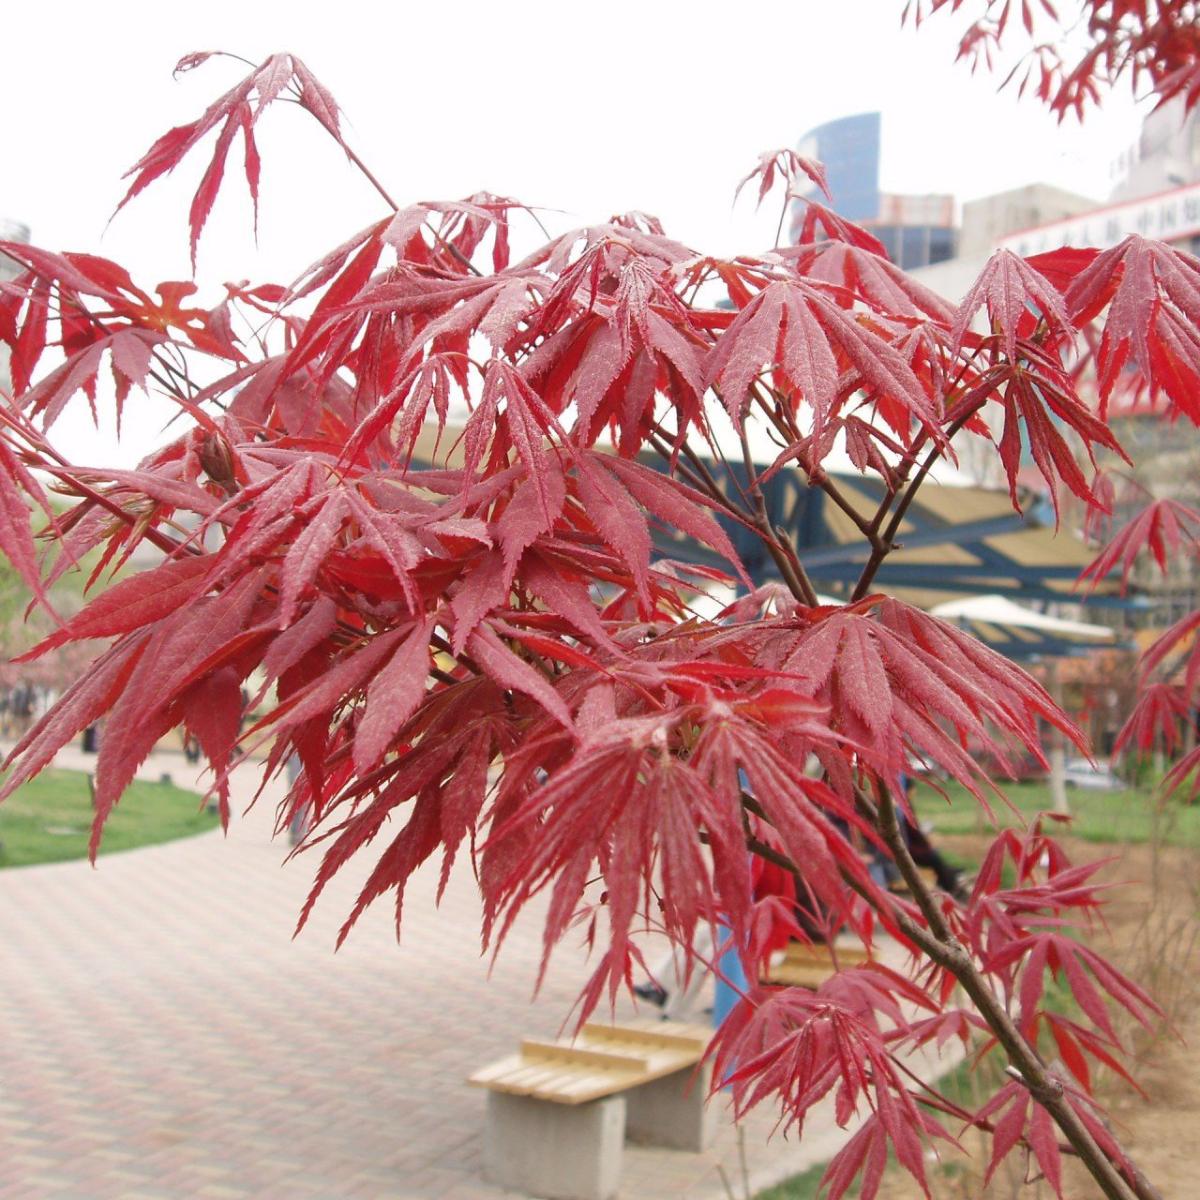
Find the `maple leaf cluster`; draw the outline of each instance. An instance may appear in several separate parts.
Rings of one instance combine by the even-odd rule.
[[[906,0],[903,18],[917,25],[943,9],[955,15],[965,9],[974,13],[960,37],[958,57],[972,66],[995,70],[1007,45],[1022,33],[1030,44],[1004,81],[1017,83],[1019,93],[1031,92],[1061,119],[1072,113],[1081,118],[1119,81],[1126,78],[1134,90],[1156,95],[1160,105],[1177,98],[1189,110],[1200,100],[1200,6],[1193,0],[1086,0],[1066,8],[1060,0]]]
[[[994,1131],[996,1160],[1019,1147],[1057,1188],[1059,1146],[1102,1161],[1121,1187],[1135,1174],[1090,1100],[1092,1061],[1123,1067],[1109,1004],[1150,1020],[1154,1001],[1066,932],[1097,909],[1090,868],[1072,868],[1040,829],[998,840],[965,906],[915,880],[900,829],[900,778],[916,763],[941,770],[987,806],[996,789],[978,763],[1042,757],[1041,726],[1083,739],[1035,680],[960,631],[871,587],[915,493],[957,437],[993,438],[1018,507],[1017,468],[1027,447],[1056,505],[1060,487],[1102,507],[1078,457],[1121,449],[1074,366],[1092,346],[1103,393],[1129,368],[1194,419],[1197,349],[1180,328],[1195,315],[1196,260],[1132,237],[1113,252],[994,257],[957,308],[903,274],[870,234],[810,201],[798,245],[726,260],[697,254],[639,212],[560,234],[516,257],[511,247],[537,225],[516,201],[482,192],[461,201],[399,205],[283,285],[238,283],[204,303],[191,282],[141,288],[115,262],[4,242],[18,275],[0,287],[0,339],[11,348],[13,392],[0,407],[0,547],[36,594],[95,551],[94,584],[152,546],[159,564],[116,579],[29,654],[98,641],[104,651],[10,754],[5,796],[43,768],[82,728],[108,717],[96,770],[94,855],[105,820],[160,737],[182,725],[203,748],[223,815],[238,749],[263,747],[266,778],[301,763],[277,823],[308,813],[320,866],[300,921],[350,858],[376,856],[341,937],[373,902],[390,900],[399,929],[407,880],[439,855],[443,887],[458,856],[470,856],[484,903],[484,946],[498,947],[516,916],[540,897],[546,954],[581,926],[597,963],[579,1005],[582,1016],[635,981],[639,934],[654,928],[687,948],[703,925],[726,930],[757,976],[790,906],[754,888],[772,861],[829,928],[895,936],[914,956],[909,975],[869,964],[810,994],[752,987],[714,1049],[740,1109],[772,1096],[795,1121],[832,1090],[840,1123],[867,1109],[871,1117],[829,1168],[834,1200],[861,1174],[863,1196],[874,1196],[888,1148],[924,1184],[923,1141],[946,1137],[945,1116]],[[188,218],[193,257],[238,134],[252,196],[261,170],[253,131],[276,100],[299,102],[349,154],[334,101],[298,59],[274,55],[192,122],[161,137],[134,168],[128,200],[217,134]],[[804,572],[803,551],[770,523],[762,487],[783,469],[824,494],[857,526],[872,553],[848,605],[822,603]],[[70,404],[122,403],[133,387],[160,393],[181,410],[187,430],[130,471],[71,465],[51,445],[51,429]],[[898,1066],[902,1049],[985,1032],[1021,1078],[975,1114],[930,1099]],[[825,470],[840,449],[884,486],[879,507],[860,511]],[[726,562],[724,572],[684,565],[655,553],[658,529],[699,540]],[[802,174],[821,184],[821,166],[782,151],[759,161],[760,196]],[[761,540],[782,584],[747,579],[729,531]],[[1077,1023],[1042,1004],[1046,976],[1063,976],[1081,1002]],[[701,597],[713,582],[740,582],[745,594],[716,618],[703,615]],[[916,900],[882,889],[870,859],[895,859]],[[1162,511],[1155,545],[1193,531],[1192,515]],[[1070,1077],[1049,1079],[1036,1047],[1050,1036]],[[47,489],[74,499],[65,515],[48,504]],[[36,508],[48,550],[39,556],[31,523]],[[1095,573],[1125,560],[1118,546]]]

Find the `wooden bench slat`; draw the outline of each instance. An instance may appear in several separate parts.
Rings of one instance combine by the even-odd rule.
[[[560,1078],[554,1081],[548,1081],[530,1093],[536,1098],[563,1104],[580,1104],[638,1086],[643,1080],[639,1074],[630,1074],[623,1076],[612,1073],[594,1074],[580,1074],[576,1073],[567,1078]]]
[[[610,1050],[595,1049],[577,1043],[550,1042],[538,1039],[524,1039],[521,1044],[521,1052],[524,1057],[545,1059],[566,1064],[622,1070],[642,1071],[648,1068],[649,1062],[644,1055],[621,1054]]]
[[[655,1023],[640,1022],[618,1026],[587,1024],[574,1041],[551,1041],[533,1038],[522,1039],[520,1051],[473,1073],[467,1081],[474,1086],[570,1105],[580,1104],[638,1086],[699,1064],[712,1033],[701,1026],[681,1026],[669,1032],[659,1029]]]
[[[815,990],[838,973],[828,968],[805,968],[782,964],[770,972],[764,981],[767,985],[803,987]]]
[[[788,945],[781,960],[769,966],[762,977],[766,985],[816,988],[834,976],[838,970],[865,965],[873,961],[870,954],[859,944],[809,944],[793,942]]]
[[[537,1097],[558,1092],[578,1076],[578,1070],[564,1072],[560,1065],[530,1068],[520,1079],[521,1094]],[[612,1075],[605,1075],[604,1078],[611,1079]]]
[[[709,1025],[702,1023],[665,1020],[659,1015],[649,1016],[634,1016],[619,1023],[608,1024],[588,1022],[603,1030],[610,1030],[620,1033],[628,1030],[665,1036],[673,1039],[683,1037],[706,1044],[713,1038],[714,1031]]]
[[[468,1080],[471,1085],[521,1095],[531,1094],[537,1089],[553,1088],[576,1077],[579,1070],[564,1069],[561,1064],[527,1059],[516,1054],[474,1073]]]
[[[494,1090],[520,1095],[528,1095],[536,1088],[545,1084],[560,1076],[560,1072],[543,1065],[519,1058],[506,1071],[479,1082],[477,1086],[486,1086]]]
[[[645,1065],[641,1072],[649,1079],[692,1065],[701,1057],[702,1051],[679,1048],[663,1048],[649,1052],[643,1051]],[[616,1048],[620,1043],[614,1042],[608,1044]],[[634,1050],[639,1048],[635,1045],[629,1048]]]
[[[861,965],[872,960],[870,956],[861,945],[809,945],[801,943],[790,943],[785,952],[783,962],[787,963],[816,964],[833,964],[835,957],[840,966]]]
[[[677,1033],[659,1029],[627,1026],[610,1026],[587,1022],[583,1027],[581,1033],[584,1039],[626,1045],[640,1043],[652,1048],[678,1050],[703,1053],[708,1044],[709,1036],[695,1033]]]
[[[931,890],[937,890],[939,886],[936,873],[932,868],[918,867],[918,871],[922,879]],[[906,881],[901,877],[888,882],[888,891],[899,894],[908,894],[908,887]]]
[[[477,1070],[469,1076],[467,1082],[473,1086],[492,1086],[495,1081],[500,1079],[527,1065],[520,1055],[511,1055]]]

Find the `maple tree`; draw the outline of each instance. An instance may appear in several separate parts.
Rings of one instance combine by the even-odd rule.
[[[583,1015],[633,982],[648,927],[689,948],[702,925],[726,928],[754,978],[781,930],[805,937],[777,896],[755,895],[754,880],[768,863],[830,929],[850,929],[871,947],[882,930],[913,952],[908,974],[874,963],[844,970],[815,992],[754,985],[714,1041],[717,1080],[730,1080],[738,1110],[770,1099],[798,1126],[819,1099],[834,1093],[838,1121],[868,1115],[826,1173],[829,1196],[876,1194],[889,1151],[925,1186],[925,1150],[967,1125],[992,1134],[991,1167],[1018,1152],[1060,1192],[1062,1154],[1078,1155],[1108,1198],[1156,1196],[1109,1129],[1091,1093],[1096,1064],[1126,1073],[1110,1006],[1152,1022],[1155,1001],[1070,932],[1093,922],[1100,904],[1095,865],[1072,866],[1041,824],[996,838],[965,904],[926,886],[907,848],[901,778],[913,762],[937,767],[987,807],[998,792],[978,762],[1042,756],[1040,722],[1083,747],[1083,738],[1036,681],[959,630],[872,588],[916,493],[958,437],[993,438],[1018,507],[1017,468],[1026,445],[1048,489],[1102,509],[1106,493],[1079,465],[1079,454],[1121,450],[1105,420],[1106,397],[1135,372],[1178,418],[1198,420],[1200,262],[1133,236],[1113,250],[994,256],[959,307],[902,274],[871,235],[810,198],[797,245],[732,259],[708,258],[669,238],[656,220],[635,212],[540,242],[522,204],[484,192],[459,201],[396,205],[346,141],[337,104],[302,62],[284,53],[266,60],[189,124],[165,133],[133,168],[127,202],[216,134],[188,219],[192,262],[236,141],[254,200],[258,195],[257,121],[278,100],[303,106],[375,185],[390,211],[284,285],[237,283],[203,303],[190,282],[141,287],[119,265],[96,256],[2,243],[20,273],[0,288],[0,339],[10,347],[13,390],[0,406],[0,547],[38,599],[86,553],[99,553],[93,583],[149,543],[163,562],[111,584],[31,653],[99,639],[111,643],[11,753],[5,795],[42,769],[79,730],[108,715],[96,771],[94,854],[105,819],[161,735],[182,724],[204,749],[224,816],[238,742],[267,746],[265,778],[295,754],[303,767],[277,817],[281,828],[311,809],[320,864],[300,922],[349,858],[377,854],[342,937],[371,903],[390,898],[398,926],[410,875],[440,853],[443,886],[459,853],[471,855],[484,905],[484,945],[497,948],[522,908],[545,893],[545,959],[570,931],[583,929],[597,963],[579,1003]],[[131,470],[79,467],[53,448],[51,427],[80,396],[121,406],[134,387],[165,395],[190,420],[186,432]],[[770,521],[762,489],[777,471],[792,471],[847,516],[871,550],[849,604],[821,603],[796,545]],[[904,1051],[957,1037],[1006,1057],[1010,1082],[973,1112],[906,1074]],[[1167,505],[1146,516],[1096,562],[1094,576],[1195,534],[1196,515]],[[821,165],[787,151],[765,155],[746,181],[791,195],[799,178],[824,186]],[[836,448],[884,484],[879,506],[861,511],[825,469]],[[657,527],[695,538],[728,561],[725,573],[671,561],[653,549]],[[783,583],[754,585],[740,563],[729,528],[760,540]],[[716,620],[700,615],[695,598],[714,578],[739,580],[745,593]],[[1130,736],[1180,712],[1178,694],[1151,688]],[[912,896],[878,885],[863,848],[892,859]],[[1080,1008],[1070,1020],[1044,1001],[1047,979],[1065,980]],[[254,676],[261,718],[242,733],[243,686]],[[1080,360],[1092,363],[1101,399],[1089,401]],[[48,490],[76,502],[56,512]]]

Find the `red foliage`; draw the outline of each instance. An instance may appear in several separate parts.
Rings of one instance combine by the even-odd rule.
[[[1108,307],[1096,358],[1103,392],[1128,364],[1193,420],[1200,347],[1182,327],[1197,314],[1195,261],[1133,239],[1109,253],[994,258],[957,312],[898,270],[868,233],[810,202],[797,247],[724,261],[697,255],[639,213],[562,235],[511,262],[513,201],[481,193],[456,203],[421,202],[383,217],[301,273],[293,287],[230,285],[211,308],[185,307],[196,286],[169,282],[147,292],[107,259],[3,244],[22,272],[0,290],[0,337],[12,350],[14,397],[0,409],[0,546],[40,595],[29,503],[46,506],[35,466],[78,503],[46,531],[62,545],[50,578],[94,548],[108,567],[150,542],[165,560],[105,590],[32,653],[99,638],[113,643],[13,751],[2,795],[21,785],[86,725],[110,715],[96,770],[95,852],[105,819],[161,734],[183,724],[207,754],[225,808],[243,686],[257,678],[265,714],[242,738],[270,744],[268,775],[294,754],[304,766],[279,818],[311,805],[323,854],[302,919],[347,860],[381,848],[341,936],[372,902],[390,897],[398,926],[411,873],[440,854],[443,881],[466,846],[484,899],[484,941],[496,947],[533,896],[546,892],[545,957],[582,921],[598,961],[580,1012],[631,983],[639,931],[655,926],[686,947],[702,925],[727,927],[753,967],[782,917],[753,896],[754,857],[790,864],[832,928],[848,926],[870,945],[877,923],[913,949],[954,946],[1024,1039],[1052,1036],[1073,1079],[1053,1120],[1089,1130],[1119,1167],[1127,1165],[1088,1103],[1089,1059],[1120,1067],[1110,1002],[1147,1020],[1153,1001],[1063,930],[1097,907],[1091,868],[1072,869],[1041,828],[997,840],[966,906],[919,893],[917,906],[879,888],[865,855],[903,853],[886,815],[897,779],[915,760],[939,767],[987,805],[980,750],[1000,764],[1040,754],[1040,721],[1082,738],[1033,679],[954,628],[870,588],[909,502],[954,436],[990,437],[982,410],[1004,409],[998,452],[1013,486],[1024,438],[1053,495],[1059,483],[1098,506],[1067,439],[1117,450],[1111,430],[1079,393],[1075,362],[1093,320]],[[817,992],[752,993],[715,1044],[718,1078],[730,1077],[739,1110],[772,1096],[794,1123],[830,1092],[841,1124],[870,1111],[826,1177],[835,1199],[862,1173],[862,1195],[873,1196],[889,1149],[923,1183],[923,1141],[948,1136],[897,1063],[897,1050],[1004,1024],[956,1005],[954,959],[932,956],[908,976],[875,966],[844,972]],[[253,129],[270,102],[289,94],[344,147],[336,104],[298,59],[277,54],[141,158],[126,200],[178,165],[209,131],[218,139],[189,214],[192,257],[239,131],[252,196],[260,173]],[[131,471],[78,470],[55,453],[44,433],[80,393],[95,405],[106,358],[117,408],[132,387],[156,386],[184,411],[187,431]],[[851,605],[820,605],[796,548],[771,525],[761,486],[784,468],[845,512],[872,551]],[[994,1130],[996,1160],[1021,1145],[1057,1188],[1059,1147],[1049,1105],[1014,1083],[966,1120]],[[729,531],[761,539],[786,586],[752,593],[715,621],[693,612],[694,593],[716,577],[750,583]],[[1090,569],[1098,577],[1148,543],[1161,556],[1195,516],[1166,507],[1131,530]],[[822,469],[841,441],[858,469],[883,481],[879,507],[858,511]],[[726,561],[728,575],[657,557],[651,535],[661,528],[702,542]],[[823,183],[821,168],[784,150],[760,159],[760,200],[778,177]],[[1046,972],[1068,980],[1085,1020],[1065,1022],[1042,1004]],[[237,335],[236,312],[265,325],[253,344]],[[754,427],[773,441],[771,466],[754,459]],[[733,424],[742,474],[713,469],[731,452]],[[1018,881],[1001,886],[1006,857]]]
[[[1083,572],[1081,578],[1090,580],[1095,587],[1120,565],[1122,587],[1127,586],[1130,574],[1139,556],[1149,549],[1161,572],[1166,573],[1169,555],[1172,560],[1187,550],[1194,554],[1200,547],[1200,513],[1177,501],[1167,499],[1148,503],[1109,543],[1102,552]]]
[[[1190,109],[1200,98],[1200,33],[1194,0],[1083,0],[1082,4],[1065,6],[1058,0],[907,0],[903,13],[917,24],[940,10],[975,12],[960,40],[959,58],[990,70],[1003,47],[1019,25],[1032,45],[1007,77],[1017,81],[1020,93],[1029,89],[1061,118],[1072,112],[1081,118],[1089,106],[1099,102],[1105,90],[1125,77],[1136,91],[1157,94],[1160,104],[1179,96]]]

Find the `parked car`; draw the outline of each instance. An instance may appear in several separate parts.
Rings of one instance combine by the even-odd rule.
[[[1093,764],[1084,758],[1068,760],[1065,765],[1064,778],[1067,786],[1093,790],[1123,790],[1126,786],[1125,782],[1104,762]]]

